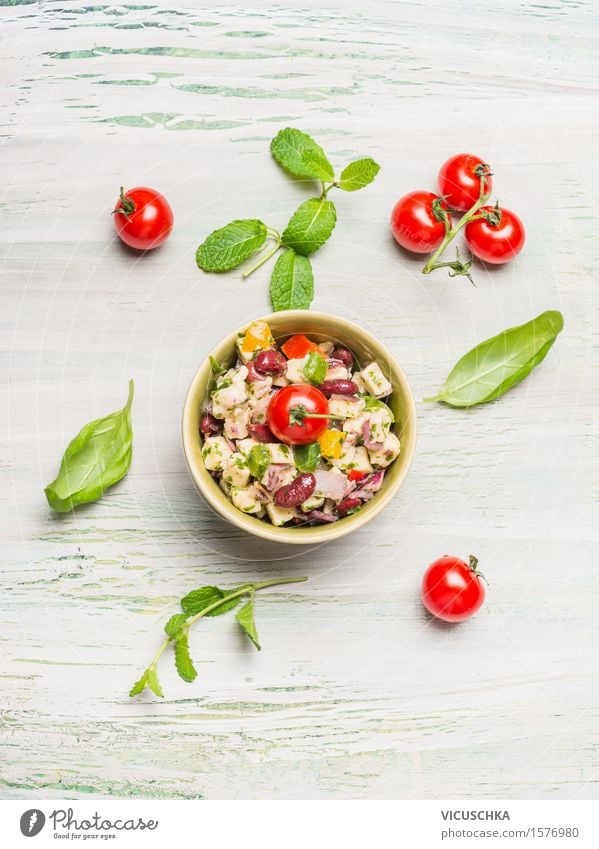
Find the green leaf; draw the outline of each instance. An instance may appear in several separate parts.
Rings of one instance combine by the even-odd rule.
[[[130,379],[128,400],[124,408],[87,424],[68,445],[63,456],[57,478],[45,488],[45,494],[51,508],[58,512],[68,512],[78,505],[98,500],[107,489],[122,479],[128,472],[132,456],[132,443],[131,408],[134,391],[134,381]]]
[[[159,681],[157,672],[156,667],[150,666],[147,671],[147,684],[154,694],[158,697],[164,697],[163,691]]]
[[[320,354],[315,351],[311,351],[307,356],[304,365],[302,369],[304,377],[311,383],[315,385],[321,384],[325,379],[327,371],[327,362]]]
[[[264,245],[267,237],[267,228],[262,221],[253,219],[236,220],[210,234],[197,250],[196,255],[197,265],[206,272],[224,272],[236,267]]]
[[[189,651],[188,637],[187,633],[183,633],[177,639],[175,643],[175,661],[177,672],[182,679],[187,682],[192,682],[197,676],[197,672],[193,664]]]
[[[254,445],[249,453],[248,462],[250,472],[254,478],[261,479],[267,470],[270,464],[270,456],[269,452],[264,445]]]
[[[494,400],[525,378],[545,357],[564,325],[563,316],[559,311],[547,311],[525,324],[511,328],[481,343],[461,358],[451,372],[438,396],[427,400],[438,400],[455,407],[469,407]]]
[[[352,192],[360,189],[371,183],[375,179],[381,167],[371,158],[363,158],[350,163],[342,172],[337,184],[343,191]]]
[[[319,462],[321,454],[319,442],[314,442],[306,444],[294,446],[293,451],[295,465],[299,472],[305,473],[308,472],[314,472]]]
[[[167,635],[172,638],[176,637],[177,635],[186,624],[187,618],[185,614],[174,614],[164,626],[164,630]]]
[[[305,257],[299,256],[292,250],[288,249],[277,260],[271,277],[270,294],[272,305],[275,311],[294,309],[308,309],[314,296],[314,281],[310,261]]]
[[[391,417],[391,423],[395,422],[395,418],[393,413],[390,407],[385,403],[379,399],[371,396],[364,396],[363,399],[365,403],[364,411],[370,411],[376,409],[385,409]]]
[[[253,598],[250,598],[248,602],[238,611],[235,618],[240,624],[249,638],[258,650],[261,650],[254,620],[254,611]]]
[[[227,595],[236,590],[223,590],[214,586],[205,586],[188,593],[181,601],[181,607],[188,616],[197,614],[216,602],[223,599]],[[239,604],[240,598],[235,598],[225,602],[213,610],[208,612],[205,616],[218,616],[234,608]]]
[[[143,692],[148,684],[148,670],[145,670],[140,678],[133,686],[129,692],[129,696],[133,697]]]
[[[334,180],[334,171],[323,149],[308,135],[294,128],[285,128],[278,133],[271,143],[271,151],[273,156],[281,166],[295,176],[309,179],[328,180]]]
[[[212,371],[214,375],[220,375],[226,372],[227,368],[226,370],[212,355],[209,355],[209,360],[211,365]]]
[[[313,198],[302,203],[294,213],[282,235],[282,244],[292,249],[298,254],[307,256],[319,249],[329,238],[335,226],[336,220],[336,212],[334,204],[330,201],[323,198]]]

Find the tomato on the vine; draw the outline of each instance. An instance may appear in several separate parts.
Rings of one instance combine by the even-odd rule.
[[[174,220],[172,209],[163,195],[153,189],[144,187],[137,187],[125,192],[122,187],[120,196],[116,203],[113,214],[116,231],[122,241],[130,247],[143,251],[153,249],[162,244],[168,237],[172,229]]]
[[[512,259],[519,254],[525,243],[525,231],[523,223],[516,214],[504,208],[494,207],[482,207],[480,212],[484,217],[470,221],[466,226],[464,233],[466,242],[471,252],[479,259],[490,264],[502,264]]]
[[[407,194],[400,199],[394,207],[391,216],[391,227],[394,238],[403,248],[416,253],[428,253],[436,249],[442,242],[446,232],[446,228],[443,218],[443,212],[446,208],[442,200],[432,192],[416,190]]]
[[[467,211],[479,200],[481,183],[480,176],[485,175],[485,195],[492,190],[492,183],[489,166],[479,157],[471,154],[457,154],[446,161],[441,167],[438,177],[439,192],[444,198],[449,208],[459,211]]]
[[[467,619],[479,610],[485,598],[485,591],[481,580],[482,576],[477,569],[477,559],[471,555],[469,564],[458,558],[446,555],[432,563],[425,572],[422,583],[422,600],[425,607],[433,616],[448,622],[458,622]]]
[[[313,386],[305,384],[292,384],[281,389],[273,395],[267,409],[267,422],[270,429],[275,436],[283,442],[292,445],[301,445],[316,441],[327,428],[329,420],[329,405],[325,396],[320,390]]]

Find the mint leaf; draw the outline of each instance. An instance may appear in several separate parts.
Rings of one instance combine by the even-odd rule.
[[[135,683],[129,692],[129,696],[133,697],[141,693],[145,689],[148,684],[148,669],[142,675],[139,680]]]
[[[308,309],[312,301],[314,293],[314,281],[310,261],[305,257],[297,255],[293,250],[287,249],[279,258],[276,263],[271,277],[270,294],[272,305],[275,311],[294,309]]]
[[[181,606],[184,612],[188,615],[196,615],[212,604],[222,599],[234,590],[224,591],[214,586],[206,586],[189,592],[181,601]],[[226,612],[237,606],[240,600],[239,597],[228,601],[206,614],[206,616],[216,616]]]
[[[175,660],[177,672],[182,679],[187,682],[191,682],[198,676],[189,653],[188,635],[185,633],[177,638],[175,645]]]
[[[327,371],[327,362],[320,354],[315,351],[311,351],[308,355],[302,370],[305,378],[311,383],[315,385],[321,384],[325,379]]]
[[[310,472],[314,472],[318,464],[321,454],[319,442],[314,442],[306,444],[294,446],[293,451],[295,465],[298,471],[303,473]]]
[[[183,614],[174,614],[164,626],[164,630],[167,635],[172,638],[176,637],[179,632],[185,625],[187,621],[187,617]]]
[[[299,177],[322,180],[334,180],[334,171],[323,149],[308,135],[294,128],[285,128],[278,133],[271,143],[271,151],[273,156],[279,164],[292,174]]]
[[[150,666],[147,671],[147,684],[154,694],[159,697],[165,697],[161,687],[158,677],[157,672],[155,667]]]
[[[371,158],[363,158],[350,163],[342,172],[337,184],[341,189],[348,192],[352,192],[360,189],[371,183],[375,179],[381,167]]]
[[[262,247],[267,237],[267,229],[262,221],[255,219],[246,219],[233,221],[210,234],[197,250],[196,255],[197,265],[206,272],[223,272],[235,268],[257,250]]]
[[[258,650],[261,650],[254,620],[254,615],[253,598],[250,599],[237,613],[235,617],[249,638]]]
[[[213,356],[209,355],[209,360],[211,365],[212,371],[214,375],[220,375],[226,372],[226,370]]]
[[[269,452],[264,445],[254,445],[251,450],[248,459],[248,465],[251,473],[254,478],[259,479],[263,477],[270,464],[270,456]]]
[[[282,243],[286,246],[291,248],[298,254],[307,256],[320,248],[329,238],[335,226],[336,220],[336,211],[333,203],[325,199],[314,198],[302,203],[294,213],[282,235]]]

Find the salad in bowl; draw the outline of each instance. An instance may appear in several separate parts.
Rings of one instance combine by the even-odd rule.
[[[403,479],[413,450],[414,430],[413,402],[405,378],[384,347],[364,339],[365,332],[333,315],[315,323],[315,315],[297,311],[255,320],[234,335],[233,348],[225,357],[219,348],[209,358],[209,372],[202,397],[192,383],[192,409],[187,403],[184,415],[184,444],[192,475],[202,473],[200,490],[205,496],[208,480],[211,486],[209,502],[231,521],[263,537],[282,539],[282,534],[293,534],[293,542],[310,542],[355,523],[359,514],[375,515]],[[192,453],[186,444],[186,424],[191,414],[197,440]],[[303,326],[296,320],[285,323],[285,316],[303,316]],[[221,508],[224,498],[228,503],[225,513]]]

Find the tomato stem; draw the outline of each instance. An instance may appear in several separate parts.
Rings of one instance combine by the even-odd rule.
[[[136,207],[134,202],[131,198],[126,196],[124,191],[124,187],[122,185],[120,188],[120,193],[121,207],[114,210],[112,214],[123,214],[127,219],[136,211]]]
[[[438,263],[437,261],[448,245],[455,237],[468,223],[474,219],[479,210],[489,199],[491,194],[488,190],[488,180],[489,172],[486,170],[479,172],[480,187],[478,200],[473,205],[462,217],[453,228],[448,228],[446,221],[446,232],[442,242],[428,260],[422,270],[422,274],[428,274],[435,269],[443,267],[449,267],[453,269],[455,273],[450,276],[455,276],[459,274],[465,274],[473,282],[468,273],[468,269],[464,270],[459,270],[456,264],[446,263]],[[462,262],[461,261],[458,253],[458,262]]]
[[[309,413],[303,405],[298,405],[291,408],[289,412],[289,426],[297,425],[302,426],[305,419],[320,419],[344,421],[345,417],[327,414]]]
[[[281,246],[281,237],[276,231],[268,229],[269,234],[275,238],[275,242],[271,249],[261,256],[259,260],[249,268],[242,273],[242,277],[244,280],[265,263],[278,251]]]

